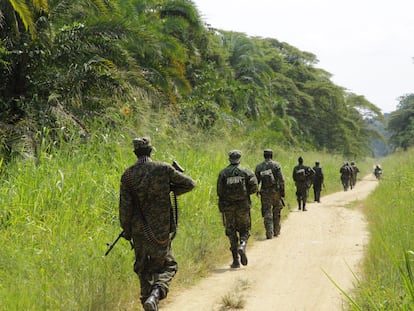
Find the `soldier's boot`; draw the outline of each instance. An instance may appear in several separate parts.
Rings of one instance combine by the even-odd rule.
[[[237,251],[232,251],[233,261],[231,265],[229,266],[232,268],[240,268],[239,256]]]
[[[241,242],[238,248],[238,253],[240,256],[241,264],[245,266],[248,264],[248,260],[246,254],[246,241],[241,241]]]
[[[273,228],[273,224],[267,224],[266,226],[265,224],[266,234],[266,238],[268,239],[272,239],[273,237],[274,232]]]
[[[307,210],[305,206],[307,204],[303,203],[303,211],[307,211]]]
[[[158,305],[161,294],[160,288],[158,286],[154,286],[149,297],[146,299],[143,305],[145,311],[158,311]]]
[[[274,232],[274,236],[276,237],[280,235],[281,227],[280,225],[276,226],[275,225],[273,232]]]
[[[298,202],[298,210],[301,210],[301,201],[300,200],[296,201]]]

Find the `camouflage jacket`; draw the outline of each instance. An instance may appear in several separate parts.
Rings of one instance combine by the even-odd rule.
[[[195,183],[190,177],[186,176],[175,169],[169,164],[161,162],[154,162],[149,159],[142,163],[138,162],[126,170],[121,177],[120,193],[119,212],[121,226],[123,230],[129,233],[133,231],[142,231],[145,227],[150,229],[157,240],[161,241],[165,241],[169,239],[171,219],[171,211],[172,205],[170,199],[170,192],[173,191],[177,196],[190,191],[195,187]]]
[[[220,171],[217,181],[217,194],[219,198],[219,207],[222,212],[222,206],[232,205],[235,201],[241,207],[250,208],[251,204],[250,195],[257,192],[258,188],[258,185],[256,177],[253,172],[246,168],[244,168],[239,165],[232,164]],[[234,176],[235,170],[239,176],[239,178],[244,184],[246,191],[245,195],[238,198],[230,198],[227,188],[228,178]]]
[[[279,163],[270,159],[262,162],[256,166],[255,173],[258,183],[261,184],[261,192],[272,192],[279,191],[284,192],[284,178],[281,167]],[[267,184],[263,183],[264,178],[272,179],[272,182]]]

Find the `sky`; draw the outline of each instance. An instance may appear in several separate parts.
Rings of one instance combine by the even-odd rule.
[[[395,111],[399,102],[398,97],[414,93],[414,0],[406,0],[275,0],[191,0],[196,6],[202,19],[213,28],[244,33],[249,36],[257,36],[265,38],[273,38],[291,45],[301,50],[314,54],[319,61],[315,66],[332,74],[332,82],[358,95],[362,95],[384,113]]]

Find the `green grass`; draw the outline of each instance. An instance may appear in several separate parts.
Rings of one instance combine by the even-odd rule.
[[[382,163],[383,171],[383,177],[378,187],[365,203],[365,212],[368,220],[371,237],[364,264],[364,276],[358,282],[357,290],[354,294],[355,302],[350,309],[357,310],[414,310],[413,280],[414,276],[411,269],[414,258],[412,251],[414,247],[414,206],[413,202],[414,188],[414,177],[412,173],[414,168],[414,161],[413,150],[406,152],[392,155]]]
[[[119,182],[122,172],[136,160],[131,148],[131,138],[137,133],[131,129],[127,134],[121,135],[108,129],[101,129],[84,142],[60,143],[60,150],[56,152],[44,145],[37,159],[16,160],[7,164],[0,162],[1,179],[0,184],[0,310],[128,310],[140,308],[138,279],[133,270],[133,253],[125,240],[121,240],[108,256],[104,256],[108,242],[112,242],[121,231],[118,218]],[[194,284],[218,264],[230,264],[231,256],[217,204],[216,183],[218,172],[228,164],[227,151],[238,148],[243,152],[242,165],[254,169],[256,164],[262,161],[263,148],[273,148],[275,160],[280,161],[286,180],[286,208],[282,211],[285,218],[289,209],[296,206],[295,191],[291,173],[299,155],[304,156],[305,164],[312,165],[318,159],[324,168],[326,177],[324,194],[340,190],[339,169],[344,159],[338,156],[310,152],[290,151],[277,145],[254,144],[241,138],[209,139],[196,132],[190,138],[171,127],[149,130],[155,148],[153,159],[169,162],[176,160],[185,168],[185,173],[197,180],[197,187],[191,192],[179,197],[179,224],[178,233],[173,245],[180,270],[173,283],[172,291]],[[253,195],[251,243],[265,237],[259,199]],[[361,176],[371,171],[372,162],[360,160]],[[384,183],[387,177],[387,168],[384,174]]]

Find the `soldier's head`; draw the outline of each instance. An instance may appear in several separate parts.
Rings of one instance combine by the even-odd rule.
[[[229,160],[231,164],[238,164],[240,163],[242,154],[240,150],[233,150],[229,152],[228,157],[229,155]]]
[[[315,163],[315,166],[319,166],[320,164],[319,160],[318,162],[317,160]]]
[[[265,159],[272,159],[273,155],[273,153],[272,149],[264,149],[264,150],[263,154]]]
[[[303,164],[303,158],[300,156],[298,159],[298,163],[301,164]]]
[[[134,138],[133,141],[134,153],[135,153],[137,157],[144,156],[150,156],[152,149],[151,143],[149,137],[143,137],[141,138]]]

